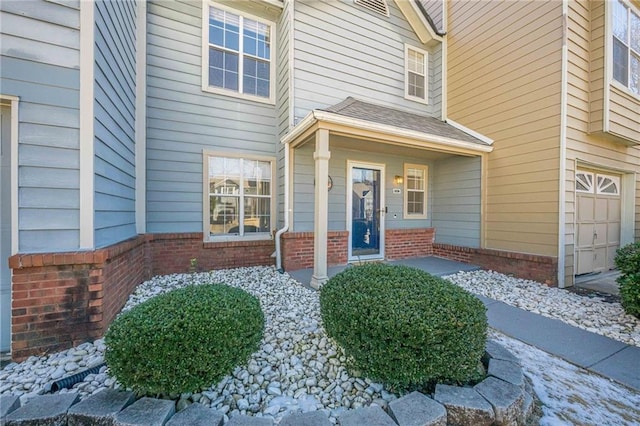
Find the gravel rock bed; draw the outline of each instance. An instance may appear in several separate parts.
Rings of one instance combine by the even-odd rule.
[[[196,402],[225,413],[225,421],[237,414],[272,417],[276,422],[290,412],[324,410],[333,423],[344,410],[376,404],[384,407],[397,397],[379,384],[346,371],[344,354],[327,337],[321,324],[318,293],[301,285],[287,274],[280,274],[272,267],[253,267],[193,274],[178,274],[155,277],[137,287],[122,310],[127,310],[150,298],[177,288],[206,283],[222,283],[241,288],[258,297],[265,314],[265,334],[260,348],[244,366],[237,367],[231,375],[201,392],[167,396],[177,401],[178,410]],[[570,324],[640,347],[640,321],[624,314],[620,305],[583,297],[561,290],[487,271],[454,274],[447,278],[468,290],[534,312],[562,320]],[[23,402],[44,391],[48,383],[103,362],[105,346],[101,339],[58,353],[41,357],[34,356],[23,362],[8,364],[0,373],[0,394],[20,395]],[[91,374],[71,389],[62,389],[60,393],[73,392],[84,398],[105,388],[120,388],[119,384],[110,375],[104,366],[97,374]]]
[[[537,282],[515,278],[492,271],[459,272],[461,273],[445,277],[456,284],[474,293],[498,300],[513,306],[551,318],[557,319],[569,324],[631,345],[640,346],[640,319],[634,317],[625,313],[620,303],[612,303],[603,297],[591,297],[579,295],[563,289],[548,287]]]

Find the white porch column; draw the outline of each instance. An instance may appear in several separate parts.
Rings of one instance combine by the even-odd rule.
[[[310,285],[315,289],[319,289],[328,279],[327,272],[327,247],[328,225],[328,175],[330,154],[329,149],[329,131],[325,129],[320,129],[316,132],[315,139],[315,150],[314,154],[315,166],[315,194],[314,229],[314,269]]]

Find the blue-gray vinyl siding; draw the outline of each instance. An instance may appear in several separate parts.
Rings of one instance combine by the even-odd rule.
[[[405,163],[419,164],[426,165],[431,170],[432,161],[377,153],[371,153],[360,150],[348,150],[337,148],[330,148],[329,173],[333,182],[333,186],[329,193],[328,208],[328,230],[333,231],[347,230],[347,196],[346,198],[348,161],[367,163],[384,164],[385,174],[384,188],[387,211],[385,215],[385,229],[405,229],[430,227],[432,223],[431,218],[431,203],[427,202],[427,219],[403,219],[403,193],[393,194],[393,180],[395,175],[403,175]],[[315,168],[313,154],[315,148],[313,143],[309,143],[294,151],[295,162],[293,183],[294,187],[294,219],[293,230],[297,232],[314,231],[314,172]],[[428,202],[431,198],[431,191],[428,187]]]
[[[2,24],[0,39],[1,58],[0,94],[19,96],[18,163],[18,176],[19,182],[18,205],[19,252],[61,251],[77,250],[79,246],[79,31],[80,20],[79,1],[69,1],[62,3],[35,1],[3,1],[0,5],[0,20]]]
[[[350,96],[366,101],[403,109],[418,113],[440,117],[441,89],[441,44],[431,48],[422,45],[411,27],[393,1],[388,1],[390,16],[386,17],[363,8],[350,0],[332,1],[300,0],[295,2],[294,43],[295,47],[294,94],[294,111],[296,120],[300,120],[311,110],[335,104]],[[405,76],[404,61],[405,43],[429,51],[429,105],[405,99]]]
[[[136,36],[136,5],[134,0],[113,2],[101,1],[95,3],[95,38],[94,131],[95,160],[94,165],[94,209],[95,247],[103,247],[130,238],[136,234],[135,215],[135,156]]]
[[[150,1],[148,5],[147,28],[147,232],[157,233],[174,232],[201,232],[203,228],[203,151],[208,150],[226,153],[269,156],[275,158],[278,152],[278,112],[276,106],[203,91],[201,71],[202,27],[202,3],[190,1]]]
[[[480,247],[481,199],[481,157],[453,157],[435,162],[432,172],[433,180],[433,225],[436,230],[436,242],[471,247]]]

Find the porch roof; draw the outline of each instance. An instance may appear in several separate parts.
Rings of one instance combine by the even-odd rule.
[[[283,143],[290,143],[295,146],[305,142],[318,128],[326,128],[333,133],[356,137],[377,139],[385,143],[389,143],[427,149],[433,149],[453,152],[464,151],[468,153],[492,152],[492,140],[470,130],[452,121],[445,122],[433,117],[414,113],[362,101],[349,96],[338,104],[312,111],[283,138]]]

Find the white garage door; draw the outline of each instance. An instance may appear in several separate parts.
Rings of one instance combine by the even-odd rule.
[[[576,176],[576,200],[577,204],[576,239],[576,275],[613,269],[615,253],[620,244],[621,207],[620,186],[620,177],[618,176],[587,171],[577,171]]]

